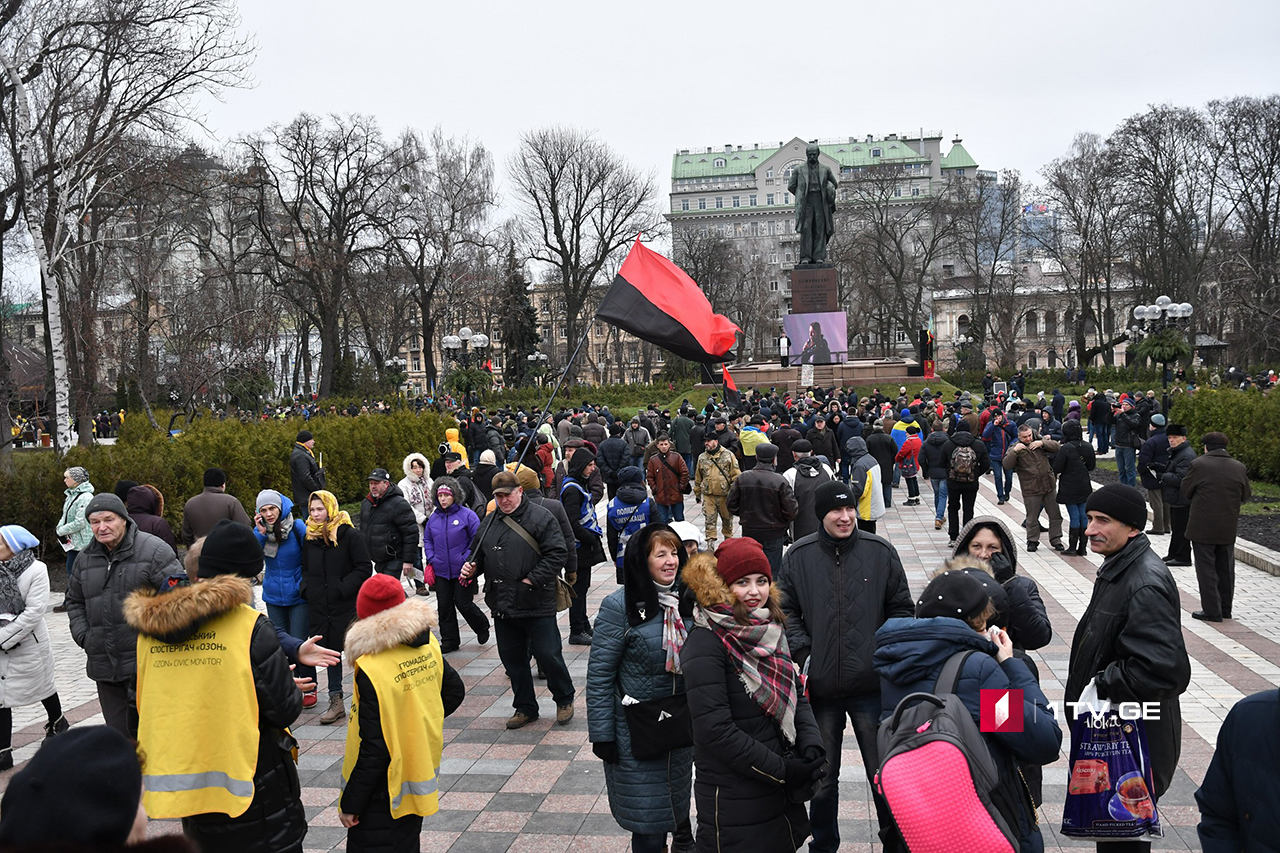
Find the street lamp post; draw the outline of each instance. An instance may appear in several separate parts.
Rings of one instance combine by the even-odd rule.
[[[450,364],[460,366],[464,369],[470,369],[474,364],[479,365],[483,363],[490,340],[486,335],[474,332],[470,327],[464,326],[455,334],[442,336],[441,345]],[[469,397],[474,390],[468,377],[466,393]]]
[[[1131,338],[1137,341],[1155,334],[1172,330],[1180,333],[1189,323],[1194,311],[1193,306],[1188,302],[1176,303],[1168,296],[1162,295],[1156,299],[1155,304],[1147,306],[1139,305],[1132,310],[1136,322],[1129,330]],[[1162,411],[1167,418],[1170,410],[1168,359],[1164,357],[1161,361],[1162,397]]]
[[[966,367],[970,355],[969,348],[976,341],[971,335],[959,334],[952,338],[951,343],[956,352],[956,357],[961,374],[961,382],[962,388],[967,387],[967,371]]]
[[[539,386],[544,385],[543,381],[549,356],[541,351],[536,351],[529,354],[526,358],[530,365],[530,372],[535,374]]]

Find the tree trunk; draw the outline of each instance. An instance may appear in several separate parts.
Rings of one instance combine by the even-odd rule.
[[[45,311],[45,319],[49,348],[47,356],[52,366],[54,393],[53,432],[58,453],[64,454],[71,448],[70,382],[63,327],[60,284],[53,272],[49,254],[41,227],[46,211],[40,209],[31,160],[30,143],[32,132],[30,108],[26,86],[7,56],[0,51],[0,63],[14,88],[17,158],[25,191],[24,203],[28,228],[40,267]]]

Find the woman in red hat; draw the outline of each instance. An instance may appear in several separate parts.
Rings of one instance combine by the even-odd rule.
[[[826,760],[820,734],[788,650],[778,592],[772,584],[770,564],[759,542],[746,538],[729,538],[712,554],[697,554],[683,570],[683,579],[696,598],[693,624],[680,654],[693,723],[698,850],[796,850],[809,836],[809,822],[803,803],[812,797],[825,771]]]

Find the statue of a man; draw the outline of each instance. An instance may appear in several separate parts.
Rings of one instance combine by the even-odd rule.
[[[793,171],[788,187],[789,192],[795,197],[795,228],[800,237],[799,263],[821,263],[827,260],[827,243],[834,233],[834,215],[838,183],[830,168],[819,163],[819,148],[817,144],[809,144],[806,149],[806,163],[797,166]]]

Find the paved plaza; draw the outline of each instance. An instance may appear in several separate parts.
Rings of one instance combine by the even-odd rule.
[[[466,679],[467,699],[445,723],[440,812],[424,821],[423,851],[537,851],[541,853],[627,851],[629,836],[610,815],[601,762],[593,756],[588,742],[584,687],[589,648],[564,645],[565,657],[578,689],[575,718],[568,727],[553,726],[555,707],[542,682],[537,682],[542,718],[522,729],[508,732],[503,723],[512,712],[510,691],[494,644],[479,646],[463,624],[463,646],[448,658]],[[1219,725],[1232,705],[1243,696],[1280,685],[1280,578],[1239,564],[1233,621],[1213,625],[1191,619],[1191,612],[1200,608],[1193,568],[1172,569],[1182,593],[1183,633],[1192,662],[1192,684],[1181,700],[1184,723],[1182,758],[1175,782],[1160,804],[1167,836],[1153,846],[1158,850],[1198,850],[1194,793],[1208,766]],[[1098,557],[1062,557],[1049,547],[1046,535],[1037,553],[1019,553],[1019,571],[1037,581],[1055,631],[1053,642],[1033,654],[1048,698],[1062,700],[1073,630],[1089,599]],[[304,846],[309,850],[342,850],[346,846],[336,807],[346,726],[319,726],[324,701],[303,715],[293,730],[300,742],[299,772],[310,829]],[[894,491],[896,504],[879,524],[879,531],[899,548],[913,593],[947,554],[947,532],[933,529],[932,495],[925,486],[921,507],[901,507],[906,489]],[[841,851],[874,851],[874,810],[851,728],[846,733],[840,784]],[[72,723],[102,722],[93,685],[84,675],[84,655],[70,640],[66,615],[48,614],[57,664],[57,684]],[[1041,827],[1048,851],[1094,846],[1062,838],[1058,832],[1067,776],[1065,755],[1045,769]],[[15,711],[15,761],[30,759],[42,735],[43,711],[39,705]],[[1024,511],[1016,493],[1007,505],[997,507],[990,477],[986,477],[975,512],[996,515],[1017,532]],[[597,567],[589,600],[593,614],[604,596],[617,589],[612,566]],[[175,822],[155,822],[152,832],[178,831]],[[1153,537],[1158,549],[1167,548],[1167,537]],[[567,612],[561,615],[562,635],[568,636]],[[687,517],[701,526],[700,509]],[[1,788],[12,772],[0,775]]]

